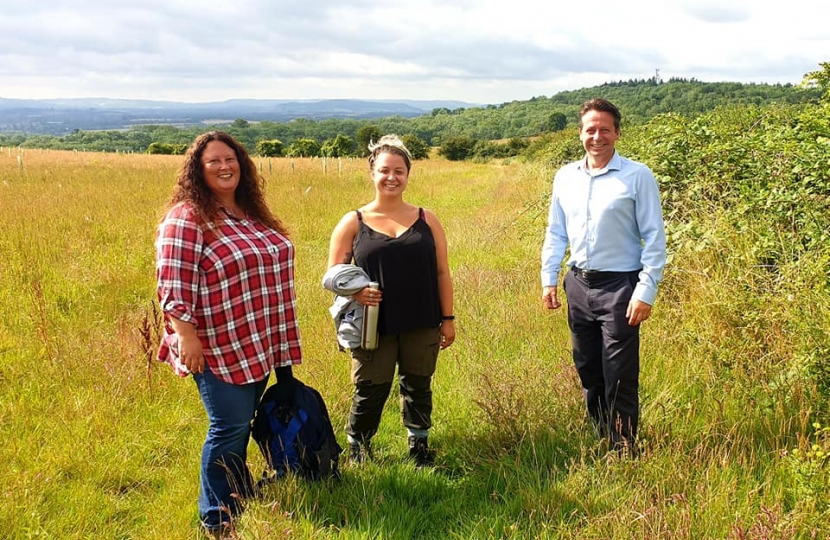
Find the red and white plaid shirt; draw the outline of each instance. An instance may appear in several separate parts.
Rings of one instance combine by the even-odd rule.
[[[215,223],[219,234],[203,234],[188,204],[179,204],[170,210],[158,229],[156,239],[156,264],[159,303],[166,319],[164,332],[157,359],[168,363],[183,377],[189,372],[179,359],[177,337],[169,322],[170,317],[193,324],[202,343],[205,362],[219,379],[236,384],[246,384],[262,380],[273,368],[302,363],[294,286],[294,246],[286,237],[254,220],[240,220],[226,214]]]

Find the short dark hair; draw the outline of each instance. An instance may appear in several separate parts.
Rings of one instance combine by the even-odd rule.
[[[579,115],[578,127],[582,129],[582,119],[585,114],[593,110],[602,112],[606,112],[612,115],[614,119],[615,130],[620,131],[621,115],[618,108],[609,101],[601,98],[593,98],[582,105]]]

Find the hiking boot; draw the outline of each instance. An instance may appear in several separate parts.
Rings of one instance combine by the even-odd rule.
[[[428,448],[428,441],[426,437],[422,437],[408,436],[409,450],[409,455],[410,459],[414,460],[416,467],[420,468],[434,465],[434,453]]]
[[[370,459],[371,459],[371,447],[368,439],[363,442],[349,442],[349,450],[348,461],[357,464],[362,464]]]
[[[238,537],[233,527],[230,523],[224,523],[217,527],[203,529],[206,537],[212,540],[236,540]]]

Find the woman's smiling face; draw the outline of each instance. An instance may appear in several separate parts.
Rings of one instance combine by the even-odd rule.
[[[372,172],[372,179],[378,193],[382,194],[391,195],[402,193],[405,189],[407,185],[409,172],[403,157],[397,154],[389,152],[383,152],[377,155]]]
[[[232,200],[240,179],[240,166],[236,154],[232,148],[223,142],[215,140],[207,144],[202,154],[201,160],[205,181],[209,189],[221,200],[225,200],[229,195]]]

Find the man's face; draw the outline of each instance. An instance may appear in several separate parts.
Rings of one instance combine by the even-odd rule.
[[[580,131],[580,139],[587,153],[594,163],[604,166],[613,156],[616,142],[620,136],[620,132],[614,127],[614,118],[612,114],[603,111],[589,110],[582,118],[582,127]]]

